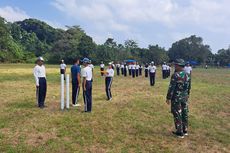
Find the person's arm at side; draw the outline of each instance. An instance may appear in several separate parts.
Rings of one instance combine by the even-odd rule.
[[[39,87],[39,80],[37,74],[37,68],[35,67],[33,71],[34,76],[36,84],[36,87]]]
[[[83,77],[83,91],[86,91],[86,77]]]
[[[176,74],[172,75],[170,82],[169,88],[168,91],[166,98],[166,103],[169,104],[171,103],[171,100],[173,96],[176,85],[176,79],[175,75]]]
[[[80,88],[81,80],[81,76],[79,72],[77,75],[77,78],[79,86]]]

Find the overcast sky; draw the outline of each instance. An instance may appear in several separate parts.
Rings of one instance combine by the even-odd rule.
[[[10,22],[22,20],[28,18],[34,18],[42,20],[54,27],[63,28],[67,25],[80,25],[88,35],[92,36],[96,43],[104,43],[107,38],[110,37],[114,38],[118,43],[122,43],[128,39],[135,39],[141,47],[148,47],[149,44],[158,44],[167,49],[176,41],[194,34],[203,38],[205,43],[210,45],[213,53],[216,53],[218,49],[227,48],[230,44],[230,0],[36,0],[0,0],[0,15]]]

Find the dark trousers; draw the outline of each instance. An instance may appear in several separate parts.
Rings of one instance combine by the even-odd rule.
[[[91,112],[92,110],[92,81],[86,81],[86,91],[83,91],[83,95],[85,107],[85,112]]]
[[[74,82],[72,82],[72,104],[74,104],[74,105],[78,103],[78,98],[80,90],[79,84]]]
[[[149,73],[150,79],[150,85],[153,86],[155,85],[155,73]]]
[[[167,70],[162,70],[162,78],[165,79],[167,78]]]
[[[132,77],[135,78],[135,69],[132,69]]]
[[[139,70],[137,69],[135,70],[136,74],[136,76],[137,78],[139,74]]]
[[[100,68],[101,71],[104,71],[104,68]],[[105,73],[101,72],[101,76],[105,75],[103,74]]]
[[[124,75],[126,78],[127,74],[127,69],[125,67],[124,71]]]
[[[129,70],[129,76],[133,75],[132,74],[132,70],[130,68]]]
[[[145,77],[148,77],[148,73],[149,73],[147,68],[146,70],[145,68]]]
[[[42,108],[43,106],[44,108],[45,98],[46,98],[47,86],[46,78],[39,78],[39,87],[37,87],[36,93],[38,105],[38,107]]]
[[[65,79],[65,69],[60,69],[60,74],[64,74],[64,81]]]
[[[113,78],[111,77],[106,77],[105,80],[106,92],[107,98],[108,100],[112,98],[111,89],[112,82]]]
[[[141,77],[142,73],[142,68],[139,68],[139,74]]]
[[[120,68],[116,68],[117,74],[119,77],[120,73]]]
[[[121,74],[124,75],[124,68],[121,68]]]

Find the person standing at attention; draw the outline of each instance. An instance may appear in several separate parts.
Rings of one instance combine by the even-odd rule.
[[[81,74],[83,79],[82,84],[83,91],[83,95],[85,107],[85,112],[91,112],[92,110],[92,69],[89,65],[91,61],[87,58],[85,58],[82,60],[84,67],[82,70]]]
[[[81,84],[80,80],[81,81],[80,77],[81,73],[81,69],[79,65],[79,59],[75,59],[74,61],[74,65],[71,67],[71,71],[72,85],[72,104],[75,108],[75,106],[80,106],[80,104],[78,102],[78,98],[80,90],[80,82]]]
[[[44,64],[44,59],[42,57],[38,57],[38,59],[36,61],[36,66],[34,68],[33,73],[35,78],[36,86],[36,97],[39,109],[40,107],[41,109],[45,107],[45,101],[47,89],[46,74],[46,72]]]
[[[112,99],[111,88],[114,75],[114,69],[113,71],[112,66],[110,62],[109,65],[109,66],[105,73],[105,84],[106,90],[107,100],[111,101]]]
[[[155,85],[155,81],[156,69],[157,69],[155,65],[154,66],[154,62],[152,61],[149,67],[149,71],[150,81],[150,85],[153,86]]]
[[[64,81],[65,79],[66,67],[67,67],[65,63],[64,64],[64,60],[61,60],[60,69],[60,74],[64,74]]]
[[[101,76],[103,76],[103,73],[105,65],[104,65],[103,61],[101,61],[100,68],[101,72]]]

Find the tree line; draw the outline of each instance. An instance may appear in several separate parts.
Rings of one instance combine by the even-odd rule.
[[[96,44],[90,36],[86,34],[84,30],[79,26],[69,26],[66,30],[54,28],[42,21],[35,19],[28,19],[12,23],[5,20],[4,18],[0,17],[0,62],[21,62],[30,63],[35,61],[36,57],[43,56],[49,64],[59,63],[62,58],[70,65],[77,56],[78,58],[89,57],[96,65],[102,61],[106,62],[113,61],[122,61],[128,59],[135,59],[142,63],[153,61],[158,64],[160,64],[165,61],[170,62],[177,58],[182,58],[188,61],[196,61],[201,64],[207,64],[224,66],[230,64],[230,47],[227,49],[220,49],[216,54],[212,54],[210,46],[203,43],[203,39],[194,35],[176,42],[167,50],[163,47],[151,44],[146,48],[139,47],[137,42],[131,39],[125,41],[123,45],[118,43],[112,38],[108,38],[104,44]]]

